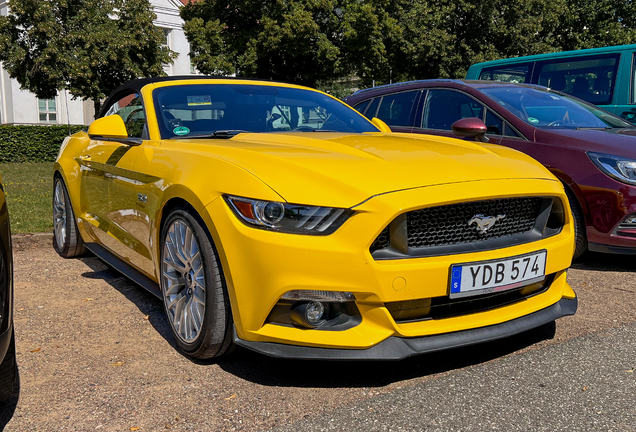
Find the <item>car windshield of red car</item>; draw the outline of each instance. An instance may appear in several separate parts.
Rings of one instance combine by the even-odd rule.
[[[508,86],[501,86],[481,89],[482,92],[522,120],[536,127],[555,128],[570,128],[574,129],[589,128],[630,128],[634,126],[619,118],[590,104],[550,91],[524,87]]]
[[[314,91],[294,88],[248,84],[194,84],[162,87],[154,90],[153,95],[157,118],[162,138],[166,139],[182,137],[207,137],[227,138],[242,132],[342,132],[349,133],[378,132],[377,128],[356,111],[342,103],[324,94]]]

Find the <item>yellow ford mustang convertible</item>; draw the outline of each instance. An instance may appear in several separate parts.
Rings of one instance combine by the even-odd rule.
[[[116,90],[106,101],[102,112],[86,131],[66,139],[54,166],[54,247],[63,257],[74,257],[87,249],[163,300],[168,320],[180,349],[196,358],[223,356],[236,344],[275,357],[339,359],[395,359],[509,336],[576,312],[577,298],[565,279],[574,249],[574,229],[566,196],[560,182],[534,160],[509,148],[441,137],[390,133],[381,121],[370,122],[348,106],[324,93],[293,85],[248,80],[174,77],[132,81]]]

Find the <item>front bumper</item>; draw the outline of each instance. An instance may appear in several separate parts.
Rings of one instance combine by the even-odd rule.
[[[567,283],[565,270],[570,266],[573,250],[573,230],[571,218],[567,211],[565,225],[559,234],[535,242],[487,251],[450,255],[392,260],[374,260],[369,251],[370,245],[389,222],[402,213],[419,208],[465,201],[534,195],[560,197],[567,206],[567,199],[559,182],[547,180],[506,180],[451,184],[419,188],[379,195],[354,208],[356,212],[338,231],[328,236],[311,236],[284,234],[251,228],[240,222],[222,198],[215,200],[206,207],[212,234],[220,256],[232,308],[238,343],[262,343],[326,349],[367,351],[392,338],[405,339],[439,336],[497,325],[527,316],[556,304],[564,298],[575,299],[575,294]],[[384,303],[447,296],[449,292],[449,271],[452,264],[492,260],[525,254],[540,250],[547,250],[546,275],[555,275],[547,291],[515,303],[491,309],[446,318],[396,324]],[[316,290],[353,292],[362,321],[353,328],[338,331],[315,329],[311,330],[268,323],[267,317],[282,295],[291,290]]]
[[[238,345],[262,354],[278,358],[289,358],[309,360],[313,359],[342,361],[347,360],[401,360],[412,356],[465,346],[509,337],[551,322],[561,317],[575,314],[578,306],[578,298],[570,299],[564,298],[555,304],[539,311],[513,320],[491,326],[439,335],[415,338],[389,337],[374,347],[359,350],[343,349],[329,349],[313,347],[298,346],[266,342],[253,342],[241,340],[234,331],[234,342]]]

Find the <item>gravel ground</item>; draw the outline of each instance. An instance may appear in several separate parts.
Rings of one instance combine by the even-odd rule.
[[[15,320],[20,383],[19,393],[0,409],[0,429],[6,424],[5,431],[93,430],[106,431],[205,430],[266,430],[363,401],[388,392],[447,376],[455,371],[562,342],[579,336],[636,321],[636,280],[632,277],[633,257],[589,255],[569,272],[569,280],[579,297],[579,310],[576,315],[513,338],[469,348],[422,356],[396,363],[351,363],[284,361],[272,359],[244,350],[238,350],[228,359],[218,362],[193,361],[180,353],[172,339],[161,302],[93,257],[65,260],[58,257],[50,245],[50,236],[14,236],[15,288]]]

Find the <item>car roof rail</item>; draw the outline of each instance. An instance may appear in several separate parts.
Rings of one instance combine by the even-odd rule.
[[[414,80],[396,83],[382,85],[359,90],[352,94],[358,94],[378,89],[392,87],[397,87],[405,85],[419,83],[442,82],[452,82],[461,84],[465,84],[464,81],[456,79],[428,79],[424,80]]]

